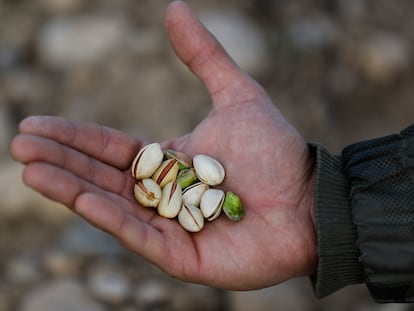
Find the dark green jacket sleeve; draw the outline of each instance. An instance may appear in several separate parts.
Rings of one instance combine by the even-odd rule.
[[[332,156],[322,146],[312,145],[317,159],[317,172],[315,200],[315,216],[317,229],[319,262],[317,273],[313,279],[315,292],[318,297],[323,297],[347,285],[365,282],[375,300],[379,302],[414,302],[414,125],[400,133],[351,145],[344,149],[341,156]]]

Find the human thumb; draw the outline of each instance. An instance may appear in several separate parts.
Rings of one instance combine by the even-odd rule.
[[[236,102],[245,102],[253,96],[263,95],[262,88],[252,79],[237,66],[218,41],[201,23],[184,1],[173,1],[167,8],[165,16],[165,26],[169,36],[172,45],[177,55],[182,61],[204,84],[212,97],[214,105],[220,108]]]

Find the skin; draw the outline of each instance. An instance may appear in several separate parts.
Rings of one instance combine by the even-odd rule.
[[[163,142],[161,146],[194,155],[204,153],[218,159],[226,169],[226,178],[221,188],[238,193],[245,207],[245,215],[241,222],[231,223],[224,215],[205,226],[201,233],[191,234],[182,229],[176,221],[158,217],[153,209],[140,207],[133,198],[133,180],[130,173],[130,165],[138,150],[148,142],[100,125],[78,122],[50,116],[31,116],[20,122],[19,133],[13,140],[10,149],[14,158],[25,164],[23,179],[25,184],[51,199],[62,203],[95,226],[113,235],[127,248],[158,266],[167,273],[182,280],[233,290],[251,290],[273,285],[291,278],[315,273],[317,261],[315,228],[313,218],[313,201],[315,182],[315,161],[302,137],[283,117],[261,86],[237,67],[213,36],[203,27],[183,1],[173,1],[166,10],[165,25],[173,47],[181,60],[204,84],[211,96],[212,108],[207,117],[189,134]]]

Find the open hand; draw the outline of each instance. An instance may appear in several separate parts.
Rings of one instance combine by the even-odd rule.
[[[176,1],[170,4],[166,12],[165,23],[173,46],[180,58],[205,85],[211,96],[213,106],[208,116],[190,134],[161,143],[163,147],[185,152],[192,156],[199,153],[205,153],[218,159],[226,169],[226,178],[221,188],[239,193],[245,208],[245,217],[239,222],[233,223],[223,216],[211,223],[207,223],[201,232],[194,234],[185,232],[176,221],[159,217],[153,209],[140,207],[133,198],[133,179],[130,173],[130,165],[136,153],[146,142],[102,126],[66,120],[58,117],[34,116],[23,120],[20,125],[20,134],[15,137],[11,145],[11,154],[26,165],[23,176],[25,183],[53,200],[61,202],[94,225],[114,235],[130,250],[146,258],[171,275],[184,280],[229,289],[255,289],[276,284],[293,277],[315,273],[317,259],[315,231],[313,221],[314,161],[302,137],[281,115],[263,89],[253,80],[238,68],[215,39],[198,21],[184,2]]]

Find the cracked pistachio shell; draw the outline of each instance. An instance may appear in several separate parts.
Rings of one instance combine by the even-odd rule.
[[[192,205],[199,206],[201,199],[201,198],[206,190],[210,188],[209,187],[208,185],[201,182],[198,182],[184,189],[183,194],[183,203],[186,204]]]
[[[163,188],[162,192],[161,199],[158,206],[158,214],[163,217],[168,218],[175,218],[178,214],[181,208],[182,204],[182,191],[180,185],[174,182],[170,182]]]
[[[142,148],[134,159],[132,165],[131,172],[133,177],[137,179],[143,179],[151,177],[160,165],[163,159],[163,153],[161,147],[159,143],[152,143]]]
[[[225,171],[222,165],[215,159],[206,155],[200,154],[193,157],[193,165],[197,176],[199,180],[211,186],[215,186],[220,184],[224,179],[225,175]]]
[[[208,221],[211,221],[217,218],[220,214],[222,209],[222,205],[224,201],[225,195],[224,191],[223,191],[219,189],[208,189],[203,195],[201,199],[200,206],[200,208],[204,216],[204,217],[208,219]]]
[[[179,168],[177,161],[173,159],[169,159],[162,162],[160,166],[156,171],[152,177],[153,180],[157,182],[160,186],[162,188],[164,188],[166,184],[170,182],[174,182],[176,179],[178,174]]]
[[[137,182],[134,187],[134,195],[137,202],[143,206],[150,207],[157,207],[159,202],[161,198],[161,193],[162,195],[161,189],[158,184],[151,179],[144,179]]]
[[[197,232],[201,230],[203,228],[204,224],[204,218],[200,209],[197,207],[193,205],[184,204],[181,209],[178,215],[178,220],[181,226],[185,229],[190,232]]]
[[[223,210],[224,212],[230,220],[235,221],[239,221],[244,215],[244,211],[240,198],[235,194],[231,192],[227,192],[223,203]]]
[[[189,168],[187,169],[181,170],[178,174],[178,176],[176,181],[179,185],[180,183],[181,188],[184,189],[193,184],[197,181],[197,177],[193,168]]]
[[[166,159],[173,159],[177,160],[180,170],[186,169],[191,167],[192,165],[192,161],[191,157],[186,154],[182,152],[176,151],[169,149],[164,152],[164,154]]]

